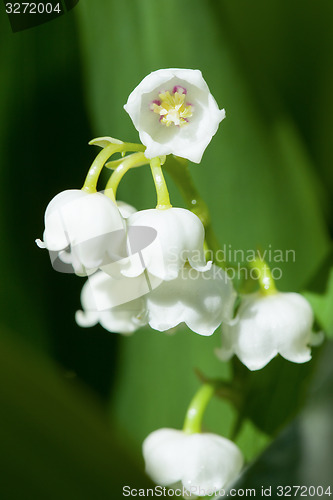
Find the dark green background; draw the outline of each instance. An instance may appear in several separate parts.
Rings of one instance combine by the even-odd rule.
[[[77,327],[74,320],[83,279],[53,272],[47,253],[38,249],[33,240],[42,236],[44,211],[51,198],[62,190],[81,187],[89,165],[98,150],[86,144],[93,137],[107,135],[134,142],[139,137],[122,107],[131,91],[148,72],[165,67],[200,68],[219,105],[226,108],[227,116],[200,163],[190,169],[211,211],[213,224],[221,243],[243,250],[269,247],[296,250],[296,261],[282,264],[283,278],[278,284],[281,290],[306,291],[318,311],[319,324],[332,333],[332,292],[323,298],[331,265],[332,208],[333,34],[333,3],[329,0],[251,0],[183,0],[164,2],[160,0],[82,0],[70,13],[39,27],[13,34],[3,7],[0,15],[1,78],[0,83],[0,197],[1,312],[0,359],[0,493],[2,498],[121,498],[122,485],[147,486],[139,445],[149,432],[163,426],[180,427],[189,401],[199,384],[194,367],[213,377],[228,377],[231,367],[216,361],[212,350],[219,345],[219,334],[205,339],[185,329],[170,337],[146,329],[129,338],[122,338],[97,327],[86,330]],[[250,464],[269,441],[267,433],[274,437],[299,408],[312,371],[316,372],[305,414],[289,427],[260,462],[244,476],[242,485],[271,484],[330,483],[329,469],[332,413],[327,394],[331,388],[329,346],[326,342],[313,363],[300,367],[278,360],[250,379],[246,423],[237,440]],[[153,207],[156,198],[147,168],[131,172],[119,189],[120,198],[140,208]],[[204,428],[230,436],[236,412],[227,402],[216,399],[209,405]],[[173,204],[183,203],[173,184],[169,180]]]

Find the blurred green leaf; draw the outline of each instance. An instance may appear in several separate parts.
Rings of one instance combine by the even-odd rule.
[[[38,498],[63,499],[121,498],[123,485],[134,487],[148,487],[149,483],[141,471],[143,467],[138,467],[127,454],[124,441],[117,436],[117,430],[109,427],[101,410],[92,397],[84,392],[81,386],[72,382],[46,358],[36,354],[29,347],[1,331],[0,336],[0,463],[1,473],[0,496],[7,500],[23,498]]]
[[[73,11],[53,21],[28,30],[12,34],[6,14],[0,16],[1,75],[0,88],[0,233],[1,281],[0,285],[1,323],[34,346],[49,353],[66,368],[74,372],[102,398],[108,399],[115,365],[117,339],[101,328],[83,331],[76,324],[74,318],[75,311],[80,305],[80,291],[84,281],[73,276],[56,273],[52,268],[48,252],[37,247],[34,239],[43,237],[45,209],[52,198],[62,190],[82,187],[87,170],[98,149],[87,145],[92,136],[84,105],[78,39]]]
[[[234,374],[231,385],[231,390],[240,391],[240,398],[236,406],[239,412],[239,426],[246,419],[251,420],[261,431],[274,437],[297,413],[302,407],[307,395],[309,383],[313,375],[319,353],[315,347],[312,351],[312,358],[311,362],[300,364],[292,363],[278,356],[261,370],[250,372],[237,358],[233,358],[233,370]]]
[[[314,311],[317,320],[320,326],[324,331],[328,337],[333,337],[333,269],[331,269],[328,275],[326,292],[322,294],[316,293],[308,291],[302,293],[307,299],[310,303]]]
[[[80,89],[72,77],[76,69],[75,33],[73,29],[73,19],[68,15],[41,26],[15,34],[11,31],[8,18],[5,14],[0,17],[0,44],[2,48],[1,66],[0,99],[1,114],[0,123],[0,228],[2,236],[0,242],[0,256],[2,267],[0,294],[0,302],[7,305],[1,309],[1,322],[17,334],[30,339],[31,343],[43,350],[50,350],[52,342],[49,333],[56,320],[49,313],[50,296],[57,286],[48,287],[48,271],[53,274],[47,252],[40,252],[35,243],[35,238],[42,237],[44,212],[47,204],[57,191],[70,187],[75,177],[72,166],[75,161],[82,164],[83,152],[77,152],[75,143],[77,136],[68,141],[68,135],[72,135],[77,122],[84,128],[84,118],[80,101]],[[81,127],[83,137],[79,139],[81,149],[86,142]],[[68,121],[69,108],[74,115]],[[66,181],[61,181],[66,175]],[[63,36],[59,37],[60,30]]]
[[[1,279],[0,292],[0,303],[7,305],[1,309],[1,322],[16,331],[25,331],[25,335],[30,337],[31,341],[43,348],[47,346],[48,342],[43,331],[45,316],[43,310],[32,300],[31,287],[28,293],[24,274],[20,269],[30,270],[31,266],[27,264],[29,252],[24,245],[22,236],[27,225],[27,214],[22,198],[18,200],[17,193],[18,176],[10,157],[10,131],[13,123],[17,123],[16,114],[13,109],[15,103],[23,93],[20,87],[20,68],[16,61],[21,59],[20,49],[21,45],[19,39],[13,37],[7,16],[3,14],[0,18],[0,44],[2,48],[0,94],[0,106],[1,112],[0,125],[0,231],[2,236],[0,240]],[[15,160],[17,160],[18,148],[22,151],[23,138],[15,130]],[[14,209],[19,209],[20,219],[13,217],[12,205]],[[27,78],[25,91],[29,92],[31,79]],[[12,185],[10,178],[14,171],[14,185]],[[24,175],[20,180],[20,187],[24,184]],[[31,244],[35,241],[32,235]],[[22,113],[23,105],[19,109]],[[25,163],[22,157],[21,164]],[[19,309],[20,314],[16,314]]]
[[[212,0],[208,3],[219,19],[228,38],[237,51],[237,57],[246,71],[253,92],[262,105],[263,112],[270,114],[278,114],[282,103],[292,116],[302,137],[308,151],[313,159],[316,172],[322,179],[331,197],[322,196],[322,204],[332,229],[333,225],[332,195],[333,187],[331,135],[333,115],[333,99],[331,90],[333,81],[333,68],[331,62],[331,57],[333,42],[333,3],[329,0],[319,0],[315,2],[308,0],[272,0],[268,3],[264,0],[246,1]]]

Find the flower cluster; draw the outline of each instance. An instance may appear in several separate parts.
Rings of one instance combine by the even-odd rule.
[[[220,111],[199,70],[157,70],[143,80],[130,96],[125,107],[139,131],[144,147],[134,146],[109,137],[95,139],[92,143],[103,148],[91,167],[82,190],[67,190],[55,196],[46,209],[44,241],[37,240],[38,245],[49,250],[54,267],[58,270],[88,277],[81,294],[82,310],[76,313],[76,322],[82,326],[92,326],[99,322],[108,331],[129,334],[148,323],[153,329],[165,331],[185,322],[194,332],[203,335],[211,335],[223,321],[231,321],[236,297],[232,283],[225,271],[206,261],[204,252],[205,230],[200,218],[189,210],[171,206],[161,167],[165,154],[177,154],[198,162],[224,115],[224,110]],[[158,202],[156,208],[138,211],[128,205],[116,200],[117,186],[127,169],[150,163],[156,187]],[[98,176],[106,161],[115,152],[122,153],[123,159],[109,162],[116,167],[104,192],[96,192]],[[129,151],[134,151],[132,155],[123,156]]]
[[[296,293],[282,293],[277,291],[268,267],[264,262],[256,262],[260,290],[246,295],[240,294],[235,314],[237,294],[227,271],[205,258],[211,247],[203,222],[207,224],[207,214],[172,206],[163,172],[169,165],[166,155],[172,155],[199,163],[206,148],[225,116],[224,109],[220,110],[199,70],[163,69],[149,74],[131,93],[124,107],[139,133],[142,144],[130,144],[107,136],[90,142],[102,148],[90,168],[82,189],[72,189],[61,192],[53,198],[46,209],[43,241],[36,240],[39,247],[48,249],[55,270],[86,278],[81,294],[82,309],[76,312],[76,322],[83,327],[92,327],[98,323],[108,331],[128,335],[146,325],[161,332],[169,331],[184,322],[193,332],[206,336],[211,335],[222,324],[222,346],[216,353],[221,360],[227,361],[235,354],[249,370],[260,370],[278,354],[296,364],[311,360],[311,346],[320,343],[322,336],[313,332],[314,313],[305,298]],[[183,430],[161,429],[150,434],[143,443],[143,451],[147,472],[156,483],[174,488],[181,484],[191,496],[201,489],[214,493],[234,481],[242,469],[243,456],[235,444],[223,437],[201,432],[201,418],[205,407],[214,390],[205,385],[190,405]],[[157,196],[157,207],[140,210],[116,199],[118,185],[129,169],[150,165]],[[97,192],[96,187],[103,167],[113,170],[104,192]],[[198,198],[190,189],[187,196],[188,206],[199,205]],[[186,167],[178,158],[181,183],[186,179]],[[181,185],[185,198],[188,186]],[[108,161],[115,154],[120,154],[120,158]]]
[[[108,331],[128,334],[147,324],[159,331],[169,330],[184,321],[194,332],[204,335],[211,335],[223,320],[230,321],[233,315],[233,308],[236,295],[231,281],[223,270],[204,259],[204,228],[198,217],[191,212],[182,208],[154,209],[138,211],[125,204],[118,205],[103,193],[87,193],[80,190],[69,190],[59,194],[50,202],[45,214],[44,242],[37,240],[38,245],[56,254],[58,263],[70,264],[78,276],[89,276],[82,290],[81,299],[83,310],[76,313],[77,323],[82,326],[92,326],[99,322]]]

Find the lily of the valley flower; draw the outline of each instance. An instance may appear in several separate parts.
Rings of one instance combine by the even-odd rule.
[[[315,335],[312,330],[314,316],[310,305],[304,297],[296,293],[287,293],[277,292],[273,294],[264,295],[259,292],[244,296],[234,323],[222,325],[222,347],[217,352],[218,357],[223,360],[229,360],[234,354],[251,370],[257,370],[262,368],[273,358],[278,354],[291,362],[304,363],[311,359],[311,346],[319,343],[322,339],[321,335]]]
[[[187,260],[192,267],[200,271],[207,271],[211,266],[211,262],[206,262],[203,249],[204,241],[204,228],[199,218],[188,210],[181,208],[169,208],[164,210],[154,209],[139,211],[130,216],[127,221],[128,225],[129,242],[132,253],[128,266],[122,273],[128,277],[139,276],[145,269],[151,274],[163,280],[171,280],[175,279]],[[145,228],[151,229],[157,236],[145,246]]]
[[[208,433],[200,433],[188,434],[179,430],[164,428],[151,433],[145,440],[143,444],[143,452],[147,473],[155,483],[173,488],[183,487],[195,497],[197,495],[204,496],[220,490],[231,484],[238,476],[243,465],[243,458],[241,452],[235,444],[227,439],[217,435]]]
[[[211,269],[201,273],[186,264],[176,279],[164,282],[147,295],[147,303],[149,323],[152,328],[161,331],[165,331],[174,327],[183,322],[193,331],[202,335],[211,335],[223,321],[230,321],[233,316],[233,312],[236,295],[231,281],[223,270],[213,265]]]
[[[225,109],[219,110],[218,106],[199,70],[181,69],[162,69],[151,73],[143,79],[130,95],[124,108],[130,116],[136,128],[139,132],[141,142],[147,147],[145,154],[148,159],[158,156],[172,154],[188,159],[194,162],[199,163],[206,148],[213,136],[217,131],[219,123],[225,118]]]
[[[130,278],[114,279],[100,270],[88,278],[82,289],[81,296],[81,302],[83,309],[76,312],[75,320],[81,327],[90,327],[100,323],[102,327],[111,332],[115,332],[125,334],[131,334],[139,328],[147,324],[147,314],[146,303],[144,295],[150,290],[150,283],[143,277],[128,279]]]
[[[99,266],[118,259],[124,254],[124,246],[126,246],[126,224],[115,203],[106,196],[100,193],[91,194],[80,190],[73,189],[61,192],[52,199],[45,212],[45,222],[44,241],[36,240],[37,245],[42,248],[46,248],[51,252],[56,253],[61,261],[72,264],[76,275],[88,275],[96,270]]]

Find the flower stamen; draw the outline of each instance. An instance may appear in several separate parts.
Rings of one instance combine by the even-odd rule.
[[[178,87],[174,87],[175,92],[170,93],[169,91],[163,92],[159,94],[159,100],[152,101],[151,108],[152,111],[160,115],[160,122],[168,127],[173,124],[180,127],[188,124],[188,119],[193,115],[192,108],[193,108],[190,104],[185,102],[186,98],[186,93],[185,89]]]

